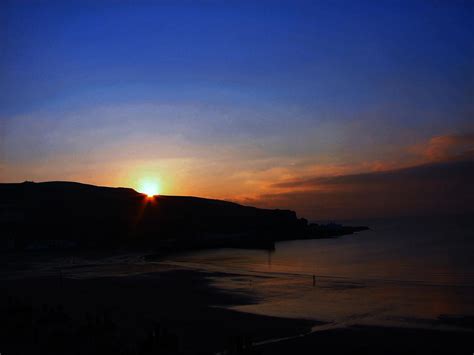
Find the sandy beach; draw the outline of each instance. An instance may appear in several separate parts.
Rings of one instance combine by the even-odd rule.
[[[366,353],[402,353],[406,352],[431,353],[470,353],[472,345],[472,331],[453,332],[416,329],[360,326],[336,327],[312,320],[278,318],[235,311],[226,307],[252,304],[259,300],[241,292],[218,289],[211,280],[233,278],[239,275],[194,270],[163,264],[130,264],[116,261],[126,257],[114,257],[105,262],[96,259],[95,263],[67,265],[54,258],[47,262],[43,255],[31,255],[22,262],[16,257],[5,258],[9,263],[4,265],[1,284],[0,309],[3,321],[0,341],[3,354],[99,354],[116,353],[125,354],[180,353],[184,354],[251,353],[261,354]]]
[[[81,268],[103,273],[113,269],[115,273],[123,267],[130,269],[129,265],[108,265],[64,268],[54,275],[44,276],[12,277],[1,281],[1,301],[2,329],[0,343],[4,354],[54,353],[61,354],[128,353],[152,353],[159,348],[166,353],[214,353],[238,349],[244,343],[248,344],[275,337],[283,337],[307,332],[314,323],[303,320],[291,320],[253,315],[225,309],[224,306],[249,303],[254,301],[244,296],[221,292],[209,285],[208,278],[213,275],[196,271],[182,270],[164,266],[153,266],[153,272],[147,273],[142,267],[136,275],[74,278],[78,275],[86,276],[86,271],[77,271]],[[166,344],[153,345],[152,337]],[[21,273],[18,263],[14,269]]]

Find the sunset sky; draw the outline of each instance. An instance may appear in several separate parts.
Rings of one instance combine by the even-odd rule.
[[[0,182],[68,180],[107,186],[125,186],[138,188],[145,179],[157,181],[163,194],[222,198],[260,207],[289,208],[310,219],[353,218],[423,214],[448,214],[474,208],[474,1],[394,1],[46,1],[0,1]]]

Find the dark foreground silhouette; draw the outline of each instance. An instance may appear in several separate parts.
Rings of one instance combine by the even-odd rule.
[[[354,326],[316,332],[303,336],[297,336],[308,333],[312,326],[322,324],[314,321],[285,319],[241,313],[222,308],[212,307],[253,302],[248,296],[223,293],[209,286],[208,277],[212,275],[198,272],[177,270],[163,270],[154,273],[125,277],[108,277],[83,279],[67,278],[62,279],[57,276],[2,280],[0,288],[0,352],[11,355],[36,354],[54,355],[71,354],[86,355],[129,354],[300,354],[470,354],[472,350],[472,331],[452,331]],[[290,339],[261,345],[262,340],[286,338]]]
[[[18,184],[0,184],[0,226],[3,236],[1,241],[3,249],[63,249],[75,247],[90,248],[151,247],[158,251],[168,251],[197,248],[226,247],[272,248],[275,241],[289,239],[333,237],[365,229],[367,227],[349,227],[332,224],[326,225],[308,224],[307,220],[297,217],[295,211],[261,209],[224,201],[191,197],[169,196],[157,196],[150,198],[131,189],[101,187],[70,182],[54,182],[38,183],[27,182]]]

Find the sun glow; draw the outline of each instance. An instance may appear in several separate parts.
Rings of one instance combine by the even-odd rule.
[[[146,180],[142,181],[138,190],[140,192],[147,195],[148,197],[152,197],[156,195],[160,194],[160,185],[158,181],[150,180]]]

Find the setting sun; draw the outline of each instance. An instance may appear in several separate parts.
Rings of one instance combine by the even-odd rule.
[[[139,191],[140,192],[147,195],[149,197],[151,197],[160,193],[160,185],[158,181],[146,180],[140,184]]]

